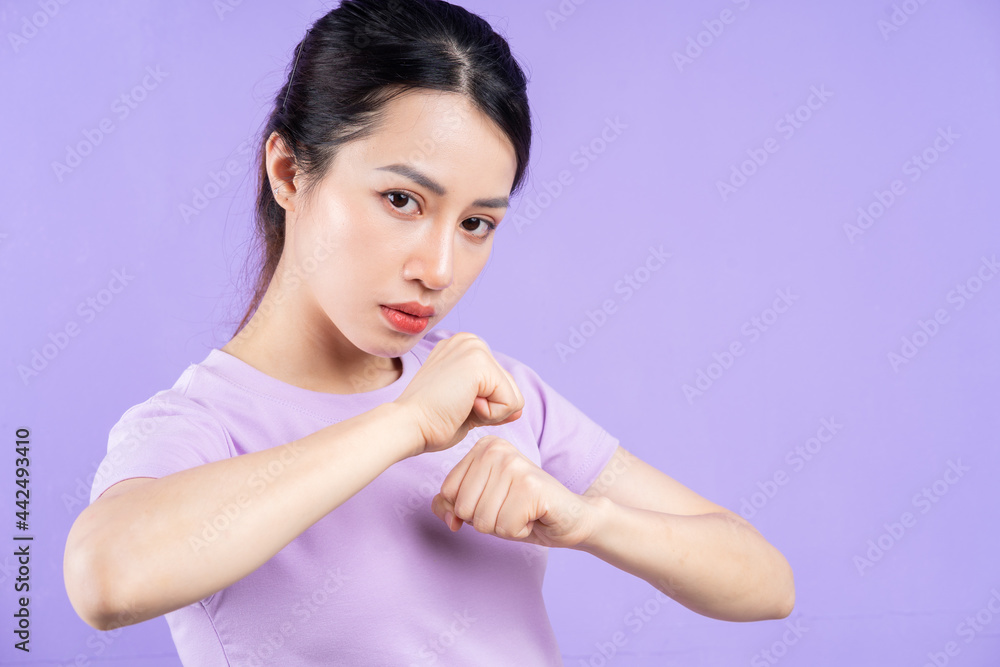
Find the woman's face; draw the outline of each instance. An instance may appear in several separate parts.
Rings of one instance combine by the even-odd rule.
[[[321,345],[342,337],[364,352],[390,358],[407,351],[447,314],[481,272],[490,255],[496,226],[503,219],[516,168],[515,150],[500,130],[463,95],[416,89],[398,97],[386,104],[384,121],[372,136],[343,145],[327,174],[307,201],[298,201],[286,215],[286,240],[281,263],[298,268],[305,331]],[[424,321],[405,316],[386,306],[416,303],[434,313]]]

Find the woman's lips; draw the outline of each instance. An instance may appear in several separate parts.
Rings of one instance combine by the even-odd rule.
[[[419,334],[425,329],[429,321],[430,317],[419,317],[409,314],[388,306],[382,305],[380,309],[383,315],[390,325],[400,332],[411,334]]]
[[[410,315],[415,317],[424,318],[433,317],[435,313],[433,307],[423,305],[418,302],[412,301],[413,302],[384,304],[387,307]]]

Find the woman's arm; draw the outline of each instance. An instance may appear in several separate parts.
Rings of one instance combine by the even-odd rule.
[[[584,494],[592,511],[590,535],[573,548],[588,552],[623,570],[643,579],[681,604],[705,616],[727,621],[753,621],[788,617],[794,607],[795,593],[792,569],[784,556],[748,522],[738,515],[711,502],[619,447],[596,481]]]
[[[488,436],[477,443],[444,479],[440,492],[432,500],[432,510],[455,532],[468,522],[479,532],[529,543],[587,551],[613,565],[644,580],[697,613],[723,620],[744,621],[784,618],[791,613],[795,597],[792,571],[786,559],[740,516],[705,499],[619,447],[585,494],[576,494],[521,453],[515,446],[500,437]]]
[[[310,526],[358,492],[391,465],[418,452],[423,442],[409,411],[395,403],[386,403],[372,410],[283,445],[206,464],[158,478],[132,478],[116,483],[79,515],[69,532],[64,557],[64,575],[67,591],[75,610],[87,623],[100,630],[141,622],[193,603],[236,582],[257,569]],[[210,529],[215,519],[224,529]]]

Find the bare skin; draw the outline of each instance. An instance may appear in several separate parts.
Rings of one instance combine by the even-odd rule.
[[[381,388],[401,377],[399,358],[421,337],[391,327],[380,306],[411,301],[435,308],[425,333],[446,315],[485,267],[492,247],[490,224],[500,224],[516,168],[514,150],[502,133],[463,97],[434,91],[412,91],[389,103],[387,121],[372,137],[345,145],[325,178],[309,198],[302,191],[303,178],[275,135],[267,143],[267,168],[276,199],[286,212],[286,241],[281,261],[261,304],[248,325],[221,349],[281,381],[316,391],[344,394]],[[115,484],[80,514],[69,534],[63,565],[68,594],[79,615],[99,630],[139,622],[190,604],[244,577],[399,460],[456,445],[474,426],[505,423],[520,418],[524,397],[481,338],[464,332],[439,342],[397,400],[287,444],[155,478],[131,478]],[[585,494],[574,494],[499,437],[481,438],[445,480],[431,508],[454,531],[466,525],[499,538],[583,550],[643,579],[696,612],[728,621],[787,617],[795,603],[792,571],[784,557],[740,516],[705,499],[621,448]],[[226,503],[248,493],[251,474],[277,461],[284,470],[258,494],[222,538],[194,550],[189,538]],[[407,164],[441,187],[384,168]]]
[[[473,204],[477,200],[502,200],[510,191],[517,164],[513,148],[500,131],[463,96],[416,90],[389,102],[386,122],[375,135],[346,145],[311,198],[304,198],[298,188],[303,179],[275,134],[267,144],[267,168],[277,200],[286,210],[286,241],[280,265],[255,316],[222,350],[291,385],[334,393],[369,391],[399,379],[399,356],[418,342],[419,336],[398,332],[385,320],[379,305],[415,301],[436,309],[426,331],[443,318],[481,271],[489,256],[493,235],[487,223],[500,223],[506,208]],[[249,574],[323,516],[347,500],[393,463],[413,455],[457,444],[474,426],[505,423],[520,416],[524,398],[478,336],[463,334],[441,342],[400,399],[296,441],[157,478],[130,478],[112,486],[78,516],[68,536],[63,565],[67,591],[78,615],[99,630],[139,622],[195,602]],[[248,494],[253,500],[222,538],[195,550],[190,538],[226,504]],[[408,164],[447,188],[444,196],[381,166]],[[278,463],[284,471],[258,495],[249,485],[252,474]]]
[[[302,180],[276,136],[268,144],[271,180],[278,202],[286,209],[287,240],[275,277],[255,315],[243,330],[221,349],[286,382],[319,391],[350,394],[358,390],[351,377],[371,376],[368,391],[396,380],[402,370],[396,358],[415,345],[420,336],[401,333],[386,326],[379,305],[415,301],[436,309],[424,332],[429,331],[453,308],[488,261],[494,237],[486,222],[500,224],[506,209],[471,206],[476,199],[503,198],[509,193],[517,165],[512,145],[490,121],[460,96],[419,91],[393,101],[398,114],[374,138],[346,145],[320,187],[304,202],[295,183]],[[409,163],[447,189],[444,196],[381,167]],[[388,195],[389,190],[405,191],[417,197]]]

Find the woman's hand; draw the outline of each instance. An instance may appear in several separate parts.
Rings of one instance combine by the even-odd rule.
[[[597,507],[595,499],[575,494],[525,456],[509,442],[491,434],[481,438],[448,474],[442,484],[441,492],[432,499],[432,510],[453,531],[457,531],[463,522],[470,523],[477,531],[510,540],[526,542],[552,547],[574,547],[588,539],[596,522]]]
[[[393,402],[407,408],[415,421],[423,444],[414,454],[444,450],[462,441],[471,429],[479,426],[504,424],[519,419],[525,401],[509,373],[496,361],[486,343],[476,335],[466,332],[460,332],[436,343],[428,357],[399,397]]]

